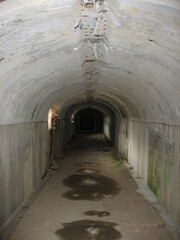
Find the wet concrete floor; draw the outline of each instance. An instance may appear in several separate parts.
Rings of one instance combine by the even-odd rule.
[[[102,221],[82,220],[69,223],[63,224],[63,228],[55,232],[59,237],[60,235],[60,239],[64,239],[69,240],[96,240],[113,240],[120,239],[121,237],[121,233],[114,228],[118,224],[114,223],[105,221]]]
[[[118,188],[118,183],[112,179],[109,178],[101,175],[89,174],[73,174],[64,180],[63,181],[64,185],[69,187],[73,189],[64,193],[63,196],[69,199],[74,200],[90,200],[95,201],[99,200],[104,199],[106,195],[111,195],[113,196],[117,194],[120,190],[120,188]],[[84,169],[84,171],[91,171],[91,169],[86,168],[88,169]]]
[[[71,149],[63,160],[59,167],[43,189],[26,214],[12,235],[10,239],[23,240],[117,240],[119,239],[124,240],[172,240],[173,238],[162,221],[148,201],[144,199],[142,195],[137,192],[137,186],[125,167],[120,164],[112,158],[112,147],[99,135],[82,135],[71,144]]]

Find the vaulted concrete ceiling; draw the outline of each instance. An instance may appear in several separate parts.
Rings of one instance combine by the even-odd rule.
[[[31,1],[23,0],[0,0],[0,98],[1,124],[10,123],[46,120],[49,108],[53,105],[60,109],[85,101],[90,102],[107,102],[114,108],[123,109],[132,118],[158,122],[179,123],[180,111],[180,28],[180,2],[175,0],[62,0],[35,0]]]

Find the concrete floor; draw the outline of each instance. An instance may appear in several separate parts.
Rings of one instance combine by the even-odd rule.
[[[30,208],[12,235],[11,239],[16,240],[99,240],[114,240],[118,239],[127,240],[169,240],[173,239],[167,228],[155,210],[148,201],[144,199],[142,195],[136,192],[137,188],[136,184],[124,166],[120,165],[112,156],[112,149],[105,140],[96,135],[87,136],[83,134],[71,145],[66,157],[63,159],[62,163],[48,182]]]

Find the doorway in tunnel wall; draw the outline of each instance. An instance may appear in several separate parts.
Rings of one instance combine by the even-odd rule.
[[[76,132],[81,133],[101,133],[103,130],[103,118],[102,114],[98,111],[94,109],[90,108],[86,108],[88,109],[84,109],[78,112],[75,119],[76,127]]]
[[[49,160],[49,164],[50,166],[53,165],[53,161],[52,159],[54,158],[55,152],[54,154],[55,148],[54,150],[55,142],[54,144],[55,140],[56,128],[57,123],[58,111],[56,108],[52,107],[51,107],[48,114],[48,124],[49,138],[49,142],[48,146],[49,148],[48,152]]]

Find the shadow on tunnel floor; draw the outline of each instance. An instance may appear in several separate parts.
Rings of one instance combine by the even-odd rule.
[[[69,151],[67,150],[79,149],[90,150],[103,151],[101,152],[110,151],[112,148],[112,142],[107,139],[104,134],[93,134],[83,133],[79,133],[74,136],[74,137],[67,145],[65,149],[65,150]]]

